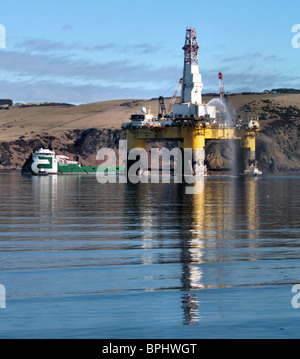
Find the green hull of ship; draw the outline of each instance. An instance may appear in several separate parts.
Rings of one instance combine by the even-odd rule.
[[[93,166],[79,166],[76,164],[72,164],[62,165],[58,164],[58,169],[56,174],[61,175],[96,175],[97,171],[97,170],[105,174],[116,174],[121,173],[124,171],[124,167],[120,167],[116,166],[117,167]],[[25,163],[22,168],[21,174],[26,175],[32,175],[37,174],[32,171],[31,166],[33,162],[32,157],[30,157]],[[41,169],[47,166],[43,165],[38,165],[37,167]]]
[[[58,165],[58,174],[96,174],[97,170],[98,170],[105,174],[114,173],[119,173],[125,170],[121,167],[105,167],[101,166],[97,167],[91,166],[81,166],[81,167],[75,164],[70,164],[68,165]]]

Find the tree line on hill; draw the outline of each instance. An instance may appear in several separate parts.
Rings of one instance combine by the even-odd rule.
[[[264,93],[271,94],[300,94],[300,89],[288,88],[279,88],[270,90],[267,89],[262,92],[242,92],[243,95],[256,94]]]
[[[261,92],[251,91],[246,91],[239,93],[232,93],[228,91],[226,94],[230,96],[239,95],[237,94],[247,95],[260,94],[264,93],[269,94],[300,94],[300,89],[288,88],[279,88],[270,90],[267,89]],[[219,96],[219,94],[217,93],[206,93],[203,95],[210,96]]]
[[[283,94],[298,94],[300,93],[300,89],[288,88],[279,88],[277,89],[272,89],[271,91],[267,90],[263,91],[266,93]]]

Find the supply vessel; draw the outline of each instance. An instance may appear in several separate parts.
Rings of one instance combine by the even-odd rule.
[[[63,155],[56,155],[54,151],[47,149],[39,148],[33,155],[29,157],[25,163],[22,168],[22,175],[39,175],[41,176],[53,174],[64,175],[92,175],[97,173],[97,169],[101,170],[103,173],[112,174],[120,173],[124,171],[124,167],[114,166],[115,167],[97,166],[84,166],[78,161]]]

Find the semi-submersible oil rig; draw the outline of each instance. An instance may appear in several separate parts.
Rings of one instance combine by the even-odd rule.
[[[147,140],[178,140],[178,146],[184,154],[184,149],[192,149],[194,168],[205,174],[205,146],[206,140],[231,141],[234,145],[235,156],[238,158],[238,173],[244,175],[257,175],[262,173],[257,169],[255,152],[256,138],[259,132],[259,124],[257,120],[248,120],[244,123],[233,123],[225,114],[227,108],[222,85],[222,73],[219,73],[220,97],[217,101],[211,101],[207,104],[202,102],[202,93],[203,85],[198,63],[198,50],[199,48],[195,29],[186,29],[185,43],[183,48],[184,52],[184,61],[183,76],[180,81],[181,88],[181,96],[179,104],[174,104],[171,114],[166,116],[164,102],[160,97],[162,113],[156,118],[145,108],[141,108],[141,114],[135,114],[131,116],[131,121],[123,124],[127,134],[127,150],[129,151],[134,148],[141,148],[146,149]],[[223,109],[219,105],[223,103]]]

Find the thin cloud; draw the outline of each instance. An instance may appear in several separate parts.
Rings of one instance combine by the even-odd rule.
[[[126,53],[134,52],[142,54],[149,54],[155,52],[157,52],[162,48],[158,46],[155,46],[144,43],[144,44],[129,45],[121,47],[120,50],[121,52]]]
[[[239,55],[227,57],[220,57],[222,63],[243,63],[255,60],[259,60],[262,62],[274,62],[283,61],[283,58],[281,58],[276,55],[265,55],[259,52],[254,52],[256,53],[246,53]]]
[[[134,53],[145,54],[149,54],[154,52],[158,52],[162,48],[159,46],[155,46],[145,43],[130,45],[122,45],[115,43],[105,43],[103,44],[99,44],[92,46],[84,46],[83,49],[90,51],[94,51],[99,52],[107,50],[112,50],[117,51],[124,54],[130,54]]]
[[[155,90],[149,90],[142,87],[137,87],[133,88],[116,86],[112,85],[108,86],[99,86],[91,84],[87,84],[81,85],[69,83],[62,83],[46,81],[27,82],[27,81],[12,82],[8,81],[0,81],[0,98],[10,98],[15,102],[40,102],[44,101],[51,102],[60,102],[76,104],[94,102],[106,100],[117,99],[144,98],[150,98],[155,96],[155,93],[159,93],[159,89]]]
[[[146,63],[133,64],[128,60],[112,61],[104,63],[96,63],[83,59],[74,59],[68,56],[51,55],[41,54],[32,54],[25,52],[21,53],[12,51],[5,51],[0,58],[0,68],[20,75],[24,74],[32,76],[55,76],[68,78],[68,77],[86,80],[96,79],[117,82],[141,83],[158,81],[165,77],[167,81],[171,78],[177,78],[180,70],[172,66],[164,66],[156,68]]]
[[[235,72],[229,71],[223,73],[224,77],[224,88],[225,92],[229,91],[231,92],[254,91],[262,91],[266,89],[270,89],[278,87],[299,87],[299,78],[295,78],[294,76],[288,74],[284,74],[278,71],[272,70],[271,69],[267,72],[261,72],[257,71],[248,72],[250,71],[239,71]],[[216,71],[206,70],[208,71],[203,71],[204,92],[217,92],[219,91],[217,75]]]
[[[79,43],[69,43],[69,44],[57,41],[53,41],[46,39],[32,38],[30,39],[26,39],[21,42],[18,43],[15,47],[16,50],[26,52],[30,55],[32,53],[40,53],[59,52],[61,53],[70,50],[75,49],[81,46]]]
[[[107,43],[105,44],[99,44],[92,46],[83,46],[83,49],[89,51],[94,51],[99,52],[107,50],[116,50],[118,47],[119,46],[115,43]]]
[[[31,80],[15,81],[10,80],[0,81],[0,98],[10,98],[15,102],[35,102],[42,101],[65,102],[77,104],[84,103],[115,99],[138,98],[146,98],[157,97],[163,93],[163,87],[160,82],[156,82],[156,86],[150,89],[142,83],[137,83],[134,87],[131,83],[130,87],[125,81],[122,85],[112,83],[105,85],[97,84],[87,81],[83,84],[79,84],[71,81],[61,82],[54,78],[46,80],[37,80],[36,78]],[[283,75],[276,73],[272,73],[266,74],[256,73],[249,76],[243,73],[227,73],[225,77],[226,81],[224,85],[225,92],[261,91],[278,87],[294,87],[299,85],[299,80],[287,75]],[[204,93],[209,92],[218,92],[218,83],[215,72],[203,71]],[[164,73],[159,73],[160,78],[165,78]]]
[[[116,50],[124,54],[148,54],[162,50],[163,47],[157,45],[157,46],[145,43],[135,44],[121,45],[117,43],[104,43],[93,45],[88,45],[77,42],[69,43],[64,42],[60,41],[53,41],[48,39],[34,38],[29,38],[31,39],[26,39],[18,43],[15,47],[16,50],[22,50],[31,53],[33,52],[36,53],[63,52],[71,50],[82,50],[91,52],[116,51]]]
[[[6,79],[11,79],[2,82],[3,98],[9,89],[9,96],[14,99],[20,96],[26,96],[26,101],[45,101],[86,102],[118,98],[157,97],[171,84],[177,84],[178,79],[182,76],[182,65],[180,61],[178,66],[164,65],[155,67],[147,62],[148,56],[142,56],[164,49],[157,46],[145,43],[126,45],[120,45],[116,43],[104,43],[91,46],[79,43],[66,43],[59,41],[34,38],[21,41],[13,51],[2,51],[0,59],[0,68]],[[284,74],[278,70],[268,68],[267,71],[259,71],[257,63],[252,65],[254,58],[262,62],[267,60],[276,62],[280,59],[274,55],[265,55],[259,52],[255,52],[228,57],[220,57],[221,70],[224,76],[224,85],[225,91],[235,91],[239,89],[250,91],[260,91],[277,87],[299,87],[299,79]],[[218,92],[218,71],[200,66],[204,85],[204,92]],[[126,54],[125,58],[112,61],[103,61],[104,57],[96,56],[97,60],[92,61],[85,55],[86,51],[92,52],[115,51],[117,50]],[[72,49],[85,50],[73,56]],[[136,62],[132,62],[132,53],[142,55],[135,57]],[[251,66],[248,65],[251,58]]]
[[[221,58],[221,62],[223,63],[223,62],[227,63],[228,62],[238,62],[247,60],[252,59],[259,59],[263,58],[263,55],[261,53],[257,52],[255,53],[247,53],[236,56],[227,57]]]
[[[65,24],[61,29],[62,31],[66,31],[74,29],[73,28],[73,27],[67,24]]]

